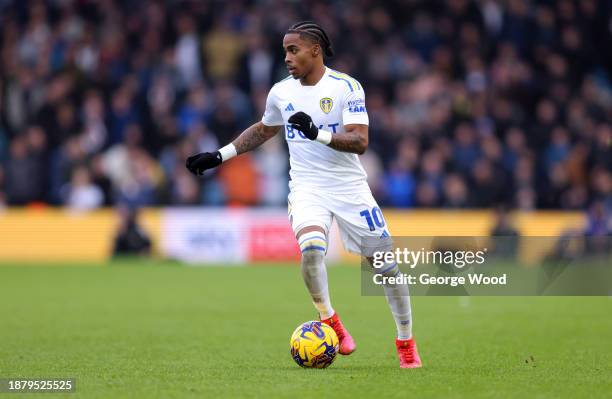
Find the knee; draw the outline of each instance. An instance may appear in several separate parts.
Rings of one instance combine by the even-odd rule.
[[[302,252],[301,259],[301,263],[302,267],[309,267],[317,265],[323,258],[322,253],[319,251],[312,250],[308,250],[304,252]]]

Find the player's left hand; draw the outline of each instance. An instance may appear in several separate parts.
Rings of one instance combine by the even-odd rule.
[[[317,139],[319,129],[317,127],[313,122],[311,117],[307,114],[301,111],[292,115],[288,120],[292,128],[301,131],[308,139],[313,140]]]

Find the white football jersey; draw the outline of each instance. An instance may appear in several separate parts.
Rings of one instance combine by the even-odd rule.
[[[369,124],[365,103],[365,94],[363,88],[355,79],[326,67],[325,73],[319,82],[313,86],[303,86],[299,80],[290,76],[274,85],[268,94],[265,112],[262,119],[263,124],[269,126],[284,126],[284,135],[288,144],[290,159],[290,189],[317,189],[339,194],[369,191],[366,174],[360,162],[357,154],[341,152],[316,141],[309,140],[298,130],[292,129],[288,121],[291,116],[300,111],[307,113],[319,128],[335,133],[344,132],[344,126],[350,124]]]

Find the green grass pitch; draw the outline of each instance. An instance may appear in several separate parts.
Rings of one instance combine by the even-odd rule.
[[[394,350],[394,324],[383,297],[361,297],[358,267],[329,267],[329,276],[333,304],[358,343],[357,351],[349,357],[340,357],[328,370],[301,370],[289,356],[289,335],[299,323],[316,317],[297,267],[272,266],[240,267],[183,267],[175,265],[132,262],[102,267],[46,267],[6,265],[0,267],[0,377],[77,377],[77,393],[62,395],[67,398],[93,398],[282,397],[291,398],[314,397],[353,398],[357,397],[398,398],[577,398],[610,397],[612,393],[612,297],[413,297],[414,332],[424,364],[423,370],[400,370]],[[23,394],[18,397],[42,397],[38,394]],[[63,396],[47,393],[44,398]]]

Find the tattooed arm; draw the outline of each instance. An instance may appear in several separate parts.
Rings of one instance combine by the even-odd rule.
[[[232,143],[236,149],[237,154],[241,154],[252,150],[258,147],[278,133],[282,126],[266,126],[260,121],[245,129]]]
[[[186,168],[196,175],[202,175],[206,170],[214,168],[218,166],[223,162],[228,160],[240,154],[253,150],[275,135],[280,130],[281,126],[266,126],[261,121],[254,124],[242,132],[239,137],[229,144],[215,152],[206,152],[190,156],[186,161]]]
[[[339,151],[359,154],[360,155],[364,153],[368,146],[368,126],[361,124],[349,124],[344,126],[346,132],[333,134],[329,147]]]

